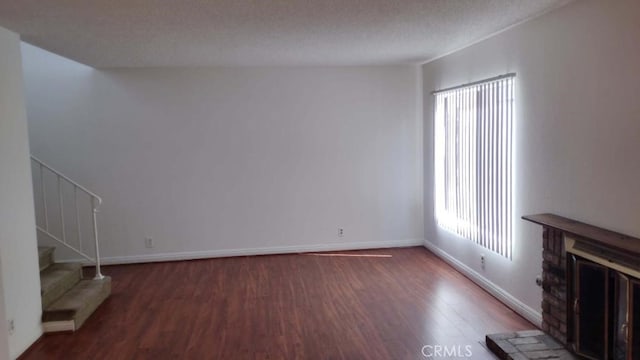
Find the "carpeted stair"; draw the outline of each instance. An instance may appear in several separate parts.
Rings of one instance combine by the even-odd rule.
[[[101,280],[89,279],[84,279],[82,267],[80,263],[54,263],[53,258],[55,247],[39,247],[39,256],[42,302],[43,312],[42,319],[44,332],[74,331],[80,328],[85,321],[108,297],[111,291],[111,277],[105,277]]]

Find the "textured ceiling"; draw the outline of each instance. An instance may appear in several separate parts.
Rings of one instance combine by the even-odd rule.
[[[192,66],[311,65],[360,65],[422,62],[463,47],[509,26],[565,4],[567,0],[214,0],[0,0],[0,25],[21,34],[24,41],[94,67]]]

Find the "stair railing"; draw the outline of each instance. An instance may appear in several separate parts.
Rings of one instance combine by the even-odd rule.
[[[103,279],[104,277],[101,271],[101,262],[100,258],[97,225],[97,213],[102,201],[100,197],[56,170],[31,154],[32,163],[39,169],[39,182],[40,196],[44,221],[44,226],[36,225],[38,231],[73,251],[93,263],[95,263],[96,270],[94,279]],[[82,237],[80,213],[78,201],[78,191],[83,192],[89,196],[91,202],[93,239],[95,243],[95,254],[93,258],[84,251],[82,244]],[[65,226],[64,199],[63,187],[65,183],[73,186],[73,193],[75,209],[75,221],[78,243],[77,247],[67,241],[67,232]],[[57,219],[60,226],[60,236],[53,234],[52,232],[47,205],[47,198],[45,178],[45,173],[49,173],[55,176],[57,187],[57,198],[59,215]]]

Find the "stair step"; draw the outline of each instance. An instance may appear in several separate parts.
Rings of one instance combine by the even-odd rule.
[[[100,280],[82,280],[61,297],[43,311],[42,319],[45,332],[52,332],[53,327],[47,324],[71,324],[71,328],[57,330],[70,330],[74,331],[80,328],[85,321],[111,293],[111,277],[105,277]]]
[[[55,247],[38,247],[39,261],[39,265],[40,271],[44,270],[45,269],[53,263],[53,254],[55,250]]]
[[[82,279],[82,266],[78,263],[54,263],[50,265],[40,273],[42,304],[42,308],[45,309],[73,287]]]

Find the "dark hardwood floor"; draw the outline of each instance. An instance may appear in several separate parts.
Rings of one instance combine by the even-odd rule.
[[[392,255],[388,257],[285,255],[228,258],[106,267],[103,272],[113,277],[113,294],[76,333],[45,335],[20,358],[26,359],[425,359],[420,350],[426,345],[460,346],[464,355],[466,345],[471,345],[472,359],[493,358],[483,346],[485,334],[529,329],[533,326],[423,247],[347,252],[354,255]],[[426,348],[428,355],[433,348]]]

